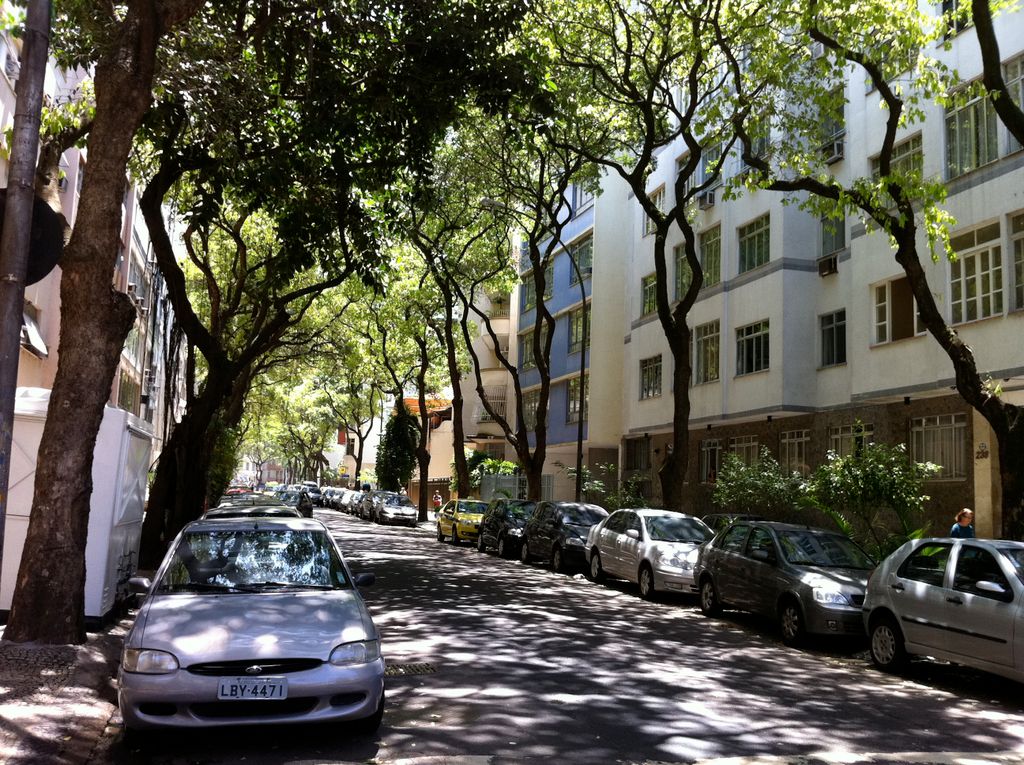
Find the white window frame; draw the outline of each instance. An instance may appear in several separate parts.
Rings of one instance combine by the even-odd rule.
[[[730,438],[729,443],[729,451],[736,454],[743,463],[749,467],[758,464],[759,460],[759,443],[757,435],[743,435]]]
[[[1014,308],[1018,310],[1024,309],[1024,211],[1011,216],[1009,224],[1010,234],[1010,245],[1013,269]]]
[[[765,214],[742,226],[737,229],[738,253],[738,273],[742,274],[768,264],[771,259],[771,227],[770,214]]]
[[[821,346],[821,352],[820,365],[823,368],[847,364],[846,326],[846,312],[844,308],[819,316],[819,323]],[[841,346],[842,352],[842,359],[838,358],[838,350]],[[832,350],[832,358],[829,358],[828,350]],[[827,340],[831,334],[831,345]],[[838,343],[841,337],[842,343]]]
[[[770,370],[770,323],[768,318],[736,329],[736,377]],[[749,343],[752,355],[750,364],[751,368],[747,369],[747,358],[746,347]]]
[[[945,117],[946,158],[947,178],[951,180],[991,163],[999,158],[998,139],[998,129],[999,121],[991,100],[982,96],[977,96],[958,107],[947,111]],[[975,140],[979,133],[983,135],[983,142],[979,145]]]
[[[663,375],[662,364],[662,354],[639,360],[639,398],[642,401],[662,396],[662,379]]]
[[[645,316],[653,314],[657,312],[657,276],[655,272],[642,277],[641,282],[641,308],[640,315]]]
[[[958,257],[950,262],[950,307],[952,324],[960,324],[1002,315],[1004,311],[1002,249],[999,222],[951,237]]]
[[[810,474],[810,468],[807,456],[810,442],[810,431],[806,429],[785,431],[780,434],[780,463],[783,469],[789,474],[797,473],[805,478]]]
[[[660,212],[664,212],[665,198],[665,186],[662,185],[650,193],[648,196],[655,206]],[[656,232],[657,224],[642,208],[643,222],[643,235],[646,236]]]
[[[828,427],[829,450],[841,457],[848,457],[857,449],[862,447],[866,443],[873,443],[873,423],[855,424],[832,426]]]
[[[693,379],[695,385],[717,382],[720,378],[720,366],[721,362],[720,345],[720,320],[716,319],[710,322],[695,327],[693,332],[694,344]]]
[[[704,275],[703,288],[718,284],[721,280],[721,264],[722,246],[721,225],[717,225],[699,234],[698,240],[698,252]]]
[[[566,423],[577,423],[579,420],[579,392],[580,376],[568,380],[566,387],[567,402],[566,407]],[[583,392],[583,419],[585,423],[588,419],[589,405],[589,373],[583,376],[584,391]]]
[[[967,476],[967,418],[964,412],[915,418],[911,420],[911,456],[915,462],[930,462],[940,466],[940,470],[933,478],[941,480],[964,480]]]
[[[721,462],[722,448],[720,439],[714,438],[712,439],[705,439],[700,441],[699,462],[699,481],[702,483],[714,483],[717,479],[717,474],[721,467]]]

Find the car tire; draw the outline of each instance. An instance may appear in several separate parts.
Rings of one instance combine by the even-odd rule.
[[[354,720],[349,723],[350,730],[357,735],[373,735],[379,728],[383,718],[385,699],[383,690],[377,710],[368,717]]]
[[[438,542],[444,542],[445,536],[442,531],[440,526],[438,523],[437,528],[436,537]]]
[[[702,613],[706,616],[713,617],[721,613],[722,606],[717,593],[717,590],[711,577],[706,575],[701,581],[699,591],[699,606]]]
[[[457,546],[461,545],[461,539],[458,534],[458,528],[453,524],[451,535],[451,544]]]
[[[589,578],[596,583],[604,582],[605,574],[601,564],[600,554],[595,549],[591,554],[589,570]]]
[[[638,575],[638,584],[639,594],[642,599],[650,601],[655,600],[657,596],[654,579],[653,570],[649,564],[645,563],[639,568]]]
[[[780,605],[778,616],[780,630],[783,642],[789,647],[797,647],[803,644],[806,638],[806,631],[803,614],[799,604],[793,597],[787,597]]]
[[[909,661],[902,632],[893,616],[886,614],[872,620],[869,635],[869,643],[871,658],[876,667],[887,672],[898,672],[904,669]]]
[[[511,557],[511,550],[505,534],[498,537],[497,546],[497,552],[499,556],[504,559],[507,559]]]
[[[528,543],[525,539],[521,545],[520,552],[520,561],[524,564],[528,564],[530,561],[530,552]]]
[[[478,534],[476,547],[478,551],[482,553],[486,552],[487,547],[484,541],[483,534],[482,533]]]
[[[556,573],[565,573],[566,569],[563,551],[560,546],[555,545],[552,552],[550,564],[551,570]]]

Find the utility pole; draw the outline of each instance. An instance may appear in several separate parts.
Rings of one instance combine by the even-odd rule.
[[[13,434],[15,399],[23,317],[25,285],[31,238],[33,205],[35,200],[34,180],[38,149],[41,112],[50,30],[50,0],[30,0],[26,13],[20,74],[16,88],[16,103],[2,238],[0,238],[0,571],[2,569]]]

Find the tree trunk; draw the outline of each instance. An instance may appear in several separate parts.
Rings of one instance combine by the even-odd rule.
[[[429,415],[427,411],[426,400],[426,376],[429,365],[426,339],[415,338],[420,350],[420,363],[417,380],[418,384],[418,395],[420,432],[416,452],[420,481],[420,488],[418,500],[418,521],[423,522],[428,521],[428,509],[430,498],[428,494],[429,466],[431,458],[428,446],[430,429]]]
[[[453,445],[456,476],[456,492],[458,497],[464,498],[470,495],[470,481],[469,470],[465,452],[465,434],[463,422],[464,400],[461,383],[461,375],[458,365],[457,345],[453,330],[454,315],[453,300],[450,290],[444,290],[446,320],[441,333],[446,352],[449,376],[453,393],[452,398]]]
[[[16,642],[79,643],[85,641],[84,620],[85,547],[92,488],[92,469],[96,439],[124,341],[137,315],[130,298],[114,289],[111,278],[120,247],[121,206],[127,182],[125,170],[134,135],[150,104],[157,47],[163,30],[158,3],[131,3],[112,52],[95,67],[96,114],[88,143],[89,169],[85,176],[75,228],[62,261],[59,361],[37,460],[33,505],[5,638]]]

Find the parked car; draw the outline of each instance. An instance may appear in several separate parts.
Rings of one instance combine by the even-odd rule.
[[[308,495],[305,491],[285,491],[280,494],[278,498],[278,502],[283,505],[297,508],[303,517],[312,518],[313,510],[313,504]]]
[[[536,509],[536,503],[528,500],[499,498],[491,501],[483,515],[477,542],[477,549],[482,552],[491,547],[495,548],[500,556],[504,558],[518,557],[525,525]]]
[[[321,489],[315,485],[313,486],[307,487],[307,493],[314,505],[319,507],[323,505],[323,497]]]
[[[318,521],[294,518],[251,520],[204,519],[187,525],[173,542],[152,583],[137,577],[129,582],[134,591],[148,593],[124,645],[118,676],[120,711],[127,729],[265,724],[269,722],[348,721],[371,732],[380,725],[384,699],[384,668],[378,632],[356,587],[372,584],[373,574],[353,575],[326,527]]]
[[[912,540],[887,557],[875,570],[869,579],[864,607],[864,623],[868,632],[871,656],[877,667],[891,671],[901,669],[910,655],[931,656],[1024,682],[1024,543],[1011,541],[949,538]]]
[[[750,522],[740,521],[720,532],[700,549],[695,572],[701,610],[706,615],[716,615],[724,606],[757,613],[777,619],[785,644],[794,645],[801,643],[807,633],[828,634],[864,634],[861,613],[868,574],[875,562],[846,536],[832,531],[768,521]]]
[[[652,509],[623,509],[615,512],[593,527],[588,534],[585,551],[590,577],[599,582],[606,574],[638,584],[641,597],[652,600],[658,591],[692,592],[694,585],[693,571],[700,545],[712,538],[713,532],[700,519],[677,512]]]
[[[596,505],[583,503],[546,501],[538,504],[537,508],[525,526],[519,559],[524,563],[537,558],[548,561],[553,571],[563,572],[571,568],[582,568],[586,562],[584,554],[587,536],[591,527],[609,515],[607,511]]]
[[[241,506],[223,506],[211,509],[204,514],[202,518],[216,518],[220,519],[233,518],[292,517],[296,518],[303,517],[297,508],[278,505],[271,505],[256,504]]]
[[[444,541],[447,536],[452,543],[457,545],[464,540],[477,540],[479,536],[480,526],[484,512],[487,508],[487,503],[479,500],[451,500],[438,511],[436,519],[437,541]]]
[[[701,520],[715,533],[722,530],[737,521],[754,521],[765,520],[760,516],[750,514],[734,513],[715,513],[702,516]]]
[[[353,490],[347,490],[340,501],[340,509],[347,513],[356,514],[358,508],[364,495],[363,491]]]
[[[393,492],[378,492],[374,500],[373,511],[373,520],[380,524],[400,524],[415,527],[418,521],[418,509],[408,495]]]

